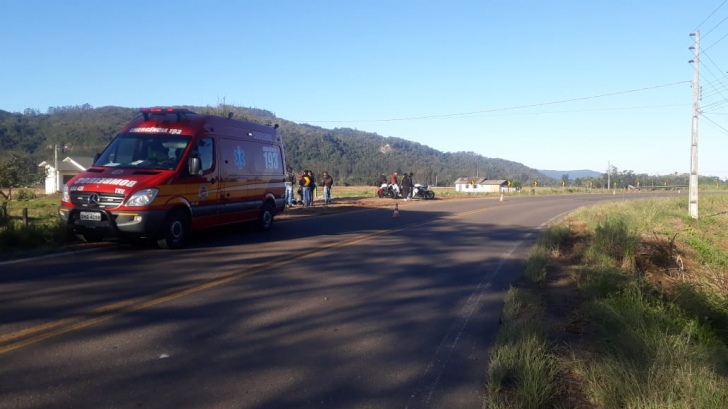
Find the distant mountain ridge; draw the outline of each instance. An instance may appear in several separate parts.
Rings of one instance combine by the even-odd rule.
[[[316,175],[326,170],[334,179],[336,184],[349,185],[372,185],[380,173],[414,173],[414,180],[418,183],[451,186],[457,178],[477,176],[526,183],[537,180],[541,183],[550,183],[547,176],[520,163],[497,158],[488,158],[473,152],[443,152],[419,143],[395,137],[388,137],[348,128],[327,129],[306,124],[300,124],[277,117],[271,112],[261,109],[239,107],[222,104],[216,107],[182,106],[200,114],[211,114],[225,117],[230,113],[236,118],[263,124],[278,124],[283,137],[287,162],[297,172],[310,168]],[[139,109],[113,106],[95,108],[86,104],[78,106],[52,107],[45,113],[30,109],[22,113],[11,113],[0,110],[0,156],[11,151],[30,153],[37,163],[53,158],[54,146],[60,147],[59,156],[92,156],[103,149],[124,125],[139,114]]]
[[[585,170],[569,170],[565,171],[557,170],[538,170],[545,175],[554,179],[561,180],[564,174],[569,174],[569,180],[573,180],[578,178],[582,178],[599,177],[603,173],[590,170],[583,169]]]

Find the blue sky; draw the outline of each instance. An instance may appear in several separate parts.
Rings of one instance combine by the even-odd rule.
[[[346,127],[415,141],[442,151],[473,151],[485,156],[515,161],[536,169],[604,171],[609,163],[619,169],[651,174],[689,173],[690,159],[693,60],[694,30],[701,29],[701,84],[703,113],[699,120],[699,173],[728,179],[728,77],[728,4],[723,0],[622,1],[618,0],[540,1],[381,1],[377,0],[303,1],[37,1],[1,0],[0,33],[4,43],[0,77],[0,110],[19,112],[31,107],[45,112],[49,106],[82,105],[127,107],[230,104],[269,110],[281,118],[328,128]]]

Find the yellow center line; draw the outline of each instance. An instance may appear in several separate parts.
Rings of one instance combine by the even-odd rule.
[[[149,295],[137,297],[100,307],[78,316],[63,319],[32,327],[12,333],[0,336],[0,343],[5,343],[16,340],[20,340],[0,347],[1,354],[17,349],[51,338],[115,318],[119,316],[183,297],[267,270],[285,266],[303,258],[309,258],[332,249],[354,245],[385,234],[394,233],[414,226],[428,224],[495,209],[498,207],[487,207],[453,214],[417,223],[410,223],[404,226],[394,228],[361,235],[348,240],[328,244],[313,251],[306,250],[273,262],[259,263],[249,266],[244,270],[235,270],[221,273],[200,282],[178,286]]]

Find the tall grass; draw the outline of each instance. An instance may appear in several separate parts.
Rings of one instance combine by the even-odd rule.
[[[488,403],[491,408],[541,408],[551,403],[557,394],[557,386],[554,381],[557,372],[543,326],[536,317],[540,316],[542,307],[539,299],[531,294],[512,287],[507,294],[501,320],[502,325],[498,333],[495,346],[491,350],[487,375]]]
[[[13,248],[21,249],[36,248],[44,246],[53,246],[63,244],[67,242],[67,232],[64,226],[57,222],[48,224],[44,223],[37,223],[24,226],[19,222],[12,221],[0,229],[0,251]]]
[[[504,307],[503,336],[499,333],[488,368],[487,401],[495,408],[520,407],[571,407],[630,408],[728,408],[728,270],[727,266],[728,196],[706,196],[700,201],[701,216],[697,221],[687,216],[687,202],[684,198],[629,201],[581,209],[545,231],[526,262],[519,291],[536,298],[529,314],[523,313],[524,295],[508,298]],[[543,328],[545,317],[538,296],[548,277],[547,271],[553,259],[568,252],[571,259],[580,261],[568,268],[584,300],[580,308],[571,312],[587,323],[582,342],[559,348],[549,343],[548,335],[553,328]],[[536,367],[547,367],[568,375],[568,387],[561,377],[542,370],[540,380],[550,379],[553,384],[540,386],[545,393],[537,400],[522,379],[530,379],[534,368],[525,365],[512,347],[520,349]],[[679,248],[683,256],[695,259],[691,269],[674,276],[666,267],[674,265],[661,259],[673,259]],[[570,226],[586,226],[584,245],[568,249],[564,247],[565,239],[574,240]],[[651,271],[640,271],[636,259],[640,255],[656,265]],[[558,392],[577,388],[576,402]],[[645,246],[644,240],[663,240],[659,245]],[[533,344],[534,334],[546,344]],[[645,251],[658,252],[664,250],[660,255],[644,255]],[[660,271],[665,275],[663,280],[653,275]],[[505,317],[512,317],[517,325],[506,322]]]
[[[513,286],[506,295],[501,320],[501,325],[494,345],[491,350],[487,375],[487,402],[491,408],[538,408],[549,407],[555,400],[559,392],[559,386],[555,380],[559,370],[547,336],[547,330],[543,317],[543,302],[535,292]],[[526,262],[523,275],[528,284],[544,283],[547,275],[547,266],[551,257],[559,256],[562,239],[572,232],[567,226],[546,230],[536,242]]]
[[[38,197],[32,196],[25,200],[14,200],[9,203],[8,208],[10,217],[6,220],[0,221],[0,251],[5,251],[23,249],[34,249],[46,247],[54,247],[68,243],[69,238],[65,229],[60,225],[57,213],[57,208],[60,203],[60,197],[56,195]],[[27,209],[28,217],[28,226],[24,225],[22,219],[23,209]]]
[[[695,221],[687,216],[687,205],[684,198],[614,204],[575,213],[571,218],[593,225],[592,244],[586,251],[589,266],[583,266],[576,279],[588,300],[582,312],[590,321],[594,332],[591,341],[598,354],[592,354],[590,359],[566,363],[584,379],[583,393],[599,407],[644,408],[728,408],[728,301],[724,295],[705,286],[705,272],[717,269],[728,275],[723,259],[725,252],[720,246],[728,220],[705,216]],[[690,280],[671,287],[656,286],[643,278],[643,272],[635,271],[633,257],[644,237],[666,236],[669,246],[676,242],[695,251],[696,259],[706,269],[692,272]],[[728,202],[728,198],[707,197],[702,202],[703,214],[720,214]]]
[[[633,271],[635,267],[635,257],[641,241],[639,236],[634,229],[625,218],[616,215],[608,218],[597,225],[595,229],[591,245],[586,254],[587,259],[600,263],[609,264],[608,259],[614,260],[627,270]]]
[[[525,264],[523,274],[526,279],[533,283],[542,283],[546,280],[547,268],[551,257],[558,257],[560,253],[560,248],[562,239],[571,232],[569,226],[562,226],[549,229],[543,232],[530,252],[529,256]]]
[[[632,286],[617,294],[590,303],[586,309],[595,327],[594,341],[600,354],[594,354],[591,360],[572,363],[584,377],[584,392],[602,407],[637,408],[728,408],[728,383],[726,379],[728,367],[728,349],[715,335],[709,326],[702,325],[697,319],[684,314],[682,310],[649,293],[649,287]]]

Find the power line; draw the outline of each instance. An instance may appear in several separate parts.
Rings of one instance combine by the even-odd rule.
[[[719,84],[724,85],[720,82],[720,78],[718,78],[708,66],[704,64],[702,64],[705,69],[716,79]],[[709,82],[709,84],[719,95],[725,99],[725,97],[721,92],[721,90],[714,85],[714,82]],[[721,69],[717,66],[716,64],[716,68]],[[705,56],[709,59],[710,59],[707,55]]]
[[[708,103],[701,107],[701,115],[716,126],[722,128],[714,121],[708,118],[704,114],[722,114],[725,110],[728,100],[722,91],[728,90],[723,80],[727,77],[723,74],[723,71],[707,53],[701,47],[704,57],[706,57],[719,72],[720,77],[715,74],[710,68],[701,61],[701,65],[715,78],[715,81],[707,81],[708,85],[714,92],[708,92],[702,95]],[[719,118],[724,122],[726,118]]]
[[[728,20],[728,17],[726,17],[717,24],[705,34],[701,36],[704,38],[708,35],[724,22],[727,20]]]
[[[712,120],[707,116],[703,114],[701,114],[702,117],[710,122],[715,126],[719,128],[725,132],[728,133],[728,129],[724,128]]]
[[[687,80],[677,82],[629,90],[583,97],[540,103],[509,107],[459,113],[445,114],[425,116],[409,117],[381,119],[340,120],[330,120],[296,121],[302,123],[333,123],[352,122],[365,123],[384,122],[407,121],[430,119],[465,116],[469,116],[479,114],[506,111],[567,103],[578,101],[601,98],[618,95],[643,91],[661,88],[683,84],[692,82]]]
[[[705,51],[706,51],[711,48],[715,45],[719,43],[728,36],[728,34],[726,34],[718,40],[706,48],[702,50]]]
[[[704,23],[711,17],[713,16],[713,14],[717,12],[728,0],[724,0],[721,4],[702,21],[693,31],[694,32],[698,30],[702,25]]]
[[[600,108],[588,109],[572,110],[550,111],[533,112],[523,113],[506,113],[500,115],[533,115],[550,114],[573,113],[593,112],[604,111],[634,110],[643,109],[662,108],[679,107],[683,107],[690,104],[686,104],[681,104],[655,105],[640,106],[622,107]],[[491,115],[480,115],[476,116],[471,117],[478,117],[493,116]]]

